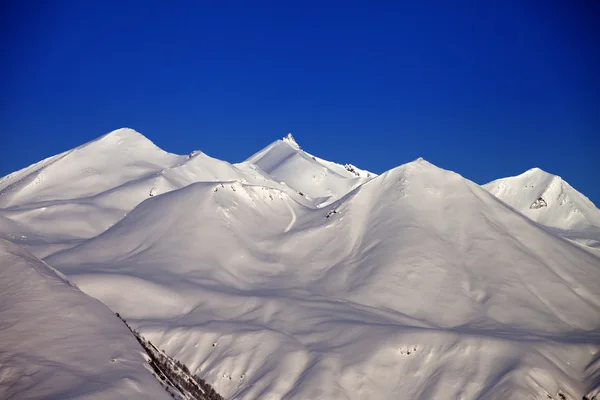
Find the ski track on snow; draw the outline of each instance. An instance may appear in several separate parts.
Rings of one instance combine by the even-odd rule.
[[[291,220],[287,227],[285,228],[284,233],[288,233],[295,224],[297,219],[297,217],[295,213],[292,208],[287,201],[288,200],[284,197],[283,199],[285,204],[289,210],[291,214]]]

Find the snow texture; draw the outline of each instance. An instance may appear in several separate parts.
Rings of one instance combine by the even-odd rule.
[[[171,398],[150,373],[142,349],[126,327],[106,306],[85,294],[68,282],[66,278],[20,247],[5,240],[0,240],[0,399],[167,399]]]
[[[496,195],[454,173],[419,159],[378,176],[352,166],[332,163],[305,153],[291,135],[275,142],[240,164],[232,165],[197,152],[185,157],[165,153],[133,130],[119,130],[88,144],[10,175],[0,183],[0,234],[26,247],[74,281],[83,290],[126,318],[128,323],[170,356],[180,360],[229,399],[562,399],[579,399],[599,393],[600,381],[600,253],[565,239],[541,223],[561,231],[598,228],[597,208],[564,182],[559,183],[585,220],[555,210],[554,193],[548,189],[525,196],[496,181],[485,186]],[[102,178],[75,182],[75,174],[93,167]],[[541,196],[548,206],[529,208]],[[67,159],[75,152],[86,152],[86,157]],[[33,187],[29,187],[41,174],[45,178]],[[555,180],[538,178],[549,187]]]

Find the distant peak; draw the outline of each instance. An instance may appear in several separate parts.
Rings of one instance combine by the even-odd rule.
[[[440,168],[420,157],[412,161],[405,163],[386,172],[386,174],[391,171],[412,171],[428,169],[434,168],[435,169],[440,169]]]
[[[293,136],[292,133],[288,133],[282,140],[287,143],[299,149],[300,149],[300,147]]]
[[[105,135],[106,136],[114,136],[125,137],[129,136],[136,137],[143,136],[142,134],[131,128],[126,127],[122,127],[122,128],[117,129],[110,132]]]
[[[157,146],[149,139],[142,134],[131,128],[119,128],[108,133],[78,147],[78,149],[86,148],[89,149],[91,148],[96,150],[100,148],[113,148],[125,146],[126,148],[145,149],[156,149],[162,152],[165,152]]]
[[[422,157],[418,157],[418,158],[407,164],[410,164],[422,166],[433,166],[433,164],[432,164],[423,158]]]
[[[102,136],[97,139],[105,143],[120,143],[124,141],[138,140],[142,139],[149,140],[145,136],[133,129],[124,127],[112,131]]]
[[[526,171],[526,173],[537,174],[554,175],[554,174],[549,173],[546,171],[545,171],[538,167],[534,167]]]
[[[528,170],[524,173],[522,175],[532,176],[543,177],[552,177],[558,180],[563,180],[560,176],[549,173],[537,167],[535,167]]]
[[[548,173],[541,169],[537,167],[535,167],[526,171],[525,173],[534,174],[548,174]]]

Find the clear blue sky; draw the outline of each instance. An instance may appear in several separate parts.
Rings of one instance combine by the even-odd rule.
[[[600,206],[600,11],[593,1],[507,1],[494,1],[278,2],[76,1],[2,1],[0,17],[1,46],[0,81],[1,176],[125,125],[140,131],[165,150],[185,154],[197,148],[213,156],[236,163],[290,131],[307,151],[334,161],[353,164],[379,173],[420,156],[479,183],[517,174],[535,166],[560,175]]]

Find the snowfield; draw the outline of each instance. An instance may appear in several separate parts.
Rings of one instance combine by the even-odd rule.
[[[0,235],[24,247],[67,276],[84,291],[127,319],[128,323],[170,356],[180,360],[228,399],[579,399],[600,393],[600,254],[594,248],[594,232],[600,230],[600,213],[592,203],[565,182],[540,170],[527,171],[524,179],[506,178],[481,187],[456,174],[419,159],[378,175],[351,166],[332,163],[305,153],[290,135],[235,166],[197,152],[184,157],[166,153],[135,131],[123,129],[6,177],[0,182]],[[120,379],[99,369],[107,382]],[[12,310],[15,303],[3,299],[1,306]],[[0,391],[6,386],[0,372]]]

